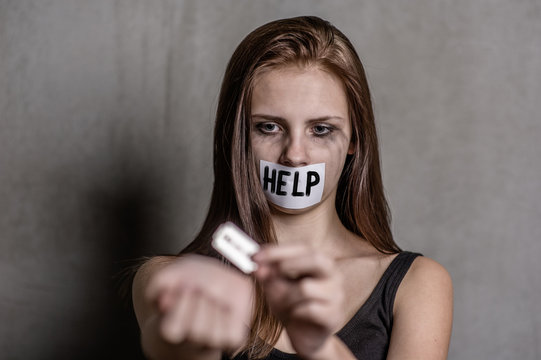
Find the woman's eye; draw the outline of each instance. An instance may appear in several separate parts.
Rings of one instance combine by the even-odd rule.
[[[319,136],[324,136],[329,134],[332,132],[332,128],[328,126],[322,125],[317,125],[312,128],[314,135]]]
[[[257,128],[262,132],[266,134],[268,134],[277,133],[279,130],[279,128],[277,124],[271,123],[261,123],[257,125]]]

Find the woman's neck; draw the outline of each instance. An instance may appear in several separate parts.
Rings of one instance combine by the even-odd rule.
[[[330,209],[329,204],[323,204],[309,211],[298,214],[289,214],[273,210],[272,217],[276,232],[278,242],[281,244],[301,243],[316,247],[329,255],[338,257],[342,255],[347,245],[351,240],[352,234],[342,224],[334,207],[334,203]]]

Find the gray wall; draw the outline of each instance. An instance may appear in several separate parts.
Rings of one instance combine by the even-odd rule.
[[[311,13],[331,20],[351,38],[364,61],[372,90],[381,140],[384,180],[394,217],[393,228],[401,247],[419,251],[441,262],[450,271],[455,283],[455,316],[449,359],[541,359],[541,281],[541,205],[541,147],[536,140],[541,134],[541,1],[481,0],[433,1],[288,1],[0,0],[0,352],[5,359],[91,358],[106,354],[106,349],[136,357],[136,341],[128,308],[116,297],[116,272],[137,256],[177,251],[197,232],[207,208],[212,179],[211,158],[211,133],[221,76],[235,45],[253,28],[275,18]]]

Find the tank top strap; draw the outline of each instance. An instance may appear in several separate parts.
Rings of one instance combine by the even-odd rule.
[[[398,254],[385,271],[377,286],[381,288],[374,292],[377,292],[381,293],[382,304],[385,308],[385,312],[388,316],[391,323],[392,323],[392,318],[394,303],[397,291],[403,279],[413,262],[418,256],[422,256],[423,254],[405,251]]]

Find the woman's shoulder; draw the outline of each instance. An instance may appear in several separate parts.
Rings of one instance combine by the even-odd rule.
[[[409,269],[405,275],[397,291],[394,307],[395,317],[400,316],[401,309],[408,309],[407,311],[414,309],[418,309],[422,312],[423,307],[431,307],[443,309],[447,309],[452,308],[452,303],[453,289],[451,276],[444,266],[429,257],[423,256],[417,256],[413,261]]]
[[[449,288],[452,287],[452,280],[448,271],[438,262],[426,256],[418,256],[412,263],[410,268],[403,280],[401,287],[403,292],[418,291],[422,289],[425,291],[450,290]]]
[[[451,278],[447,270],[439,263],[425,256],[418,256],[413,260],[398,289],[394,303],[392,333],[387,359],[420,358],[442,359],[446,358],[452,326],[453,308],[453,291]]]
[[[453,308],[453,288],[450,274],[441,264],[425,256],[418,256],[412,263],[397,291],[393,309],[393,326],[391,342],[387,359],[418,358],[426,358],[441,359],[446,358],[452,326]]]

